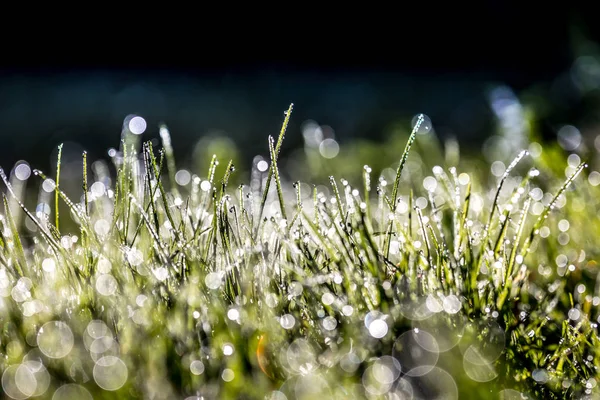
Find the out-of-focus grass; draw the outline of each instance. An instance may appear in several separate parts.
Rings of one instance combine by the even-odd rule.
[[[427,120],[417,120],[409,136],[398,135],[381,145],[357,143],[343,147],[332,160],[310,145],[289,162],[277,162],[290,109],[279,138],[265,140],[266,158],[253,163],[248,184],[234,188],[229,183],[236,172],[232,164],[215,156],[204,173],[181,172],[171,152],[169,132],[162,127],[163,149],[156,149],[125,128],[121,148],[111,157],[117,174],[99,160],[91,170],[83,161],[85,195],[73,201],[60,189],[64,182],[37,171],[30,178],[27,166],[16,167],[4,180],[8,190],[0,220],[0,367],[3,393],[12,398],[86,399],[139,398],[157,399],[266,398],[276,399],[373,398],[551,398],[598,396],[597,320],[600,295],[597,282],[599,173],[597,152],[568,156],[556,144],[528,145],[530,153],[514,151],[510,159],[489,166],[479,157],[459,156],[452,143],[440,143],[428,133]],[[26,210],[25,181],[36,178],[40,188],[36,210]],[[65,208],[59,214],[54,205],[54,193]]]

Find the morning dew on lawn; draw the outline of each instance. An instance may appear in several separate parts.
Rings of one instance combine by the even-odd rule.
[[[109,164],[96,160],[89,172],[85,153],[82,158],[83,194],[73,201],[62,188],[59,153],[56,175],[50,178],[22,161],[8,176],[0,169],[7,191],[0,220],[0,364],[2,392],[11,398],[89,399],[134,398],[172,399],[245,398],[269,399],[374,398],[398,399],[517,398],[596,398],[599,294],[595,260],[598,244],[593,210],[597,210],[597,175],[589,172],[585,185],[575,178],[586,173],[582,155],[570,156],[558,173],[539,144],[482,168],[473,160],[455,158],[456,149],[448,144],[450,165],[440,158],[428,168],[413,147],[432,138],[433,126],[427,115],[414,116],[410,135],[397,165],[374,177],[373,167],[357,165],[358,181],[330,176],[329,185],[287,182],[278,158],[292,111],[288,108],[280,134],[266,140],[267,158],[256,156],[249,185],[230,187],[234,163],[213,156],[204,175],[177,168],[168,129],[160,126],[161,149],[141,138],[149,128],[142,116],[128,116],[123,125],[121,148],[108,150],[117,175],[109,175]],[[303,135],[310,155],[333,161],[345,151],[331,138],[326,138],[317,123],[303,125]],[[40,189],[35,213],[25,207],[25,184],[36,178]],[[584,139],[565,127],[558,140],[565,150],[574,152]]]

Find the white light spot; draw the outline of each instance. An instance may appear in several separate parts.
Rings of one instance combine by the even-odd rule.
[[[145,303],[148,298],[146,295],[141,294],[136,297],[136,305],[139,307],[143,307]]]
[[[235,378],[235,374],[233,370],[228,368],[224,369],[221,376],[222,378],[225,382],[230,382]]]
[[[577,149],[581,143],[582,139],[579,130],[575,127],[571,125],[564,125],[558,132],[558,142],[562,148],[568,151],[572,151]]]
[[[223,345],[222,349],[223,353],[225,356],[229,356],[233,354],[234,352],[234,347],[231,343],[227,343]]]
[[[570,320],[576,321],[580,319],[581,313],[578,309],[575,308],[571,308],[568,312],[568,316]]]
[[[470,176],[466,173],[461,173],[458,178],[460,184],[462,185],[466,185],[468,184],[470,180]]]
[[[27,163],[23,162],[23,163],[18,164],[15,169],[15,177],[20,180],[22,181],[26,180],[30,177],[31,173],[31,169]]]
[[[42,269],[47,272],[53,272],[55,269],[55,263],[54,259],[50,258],[47,258],[42,261]]]
[[[257,163],[257,169],[261,172],[266,172],[269,167],[269,163],[264,160],[262,160]]]
[[[190,367],[190,372],[195,375],[200,375],[204,372],[205,368],[204,364],[199,360],[195,360],[191,362]]]
[[[97,278],[95,287],[98,292],[99,293],[104,296],[109,296],[113,295],[116,291],[118,285],[116,279],[112,275],[108,274],[102,274]]]
[[[342,307],[342,313],[347,316],[351,316],[352,315],[354,311],[353,307],[349,305],[346,305]]]
[[[94,197],[99,197],[103,196],[106,192],[106,186],[101,182],[97,181],[92,184],[90,188],[90,191]]]
[[[523,263],[524,258],[521,254],[517,255],[515,259],[516,263],[517,264],[519,265]]]
[[[106,274],[110,272],[112,268],[112,266],[111,262],[107,259],[103,257],[98,260],[97,265],[97,271],[102,274]]]
[[[104,219],[98,219],[94,224],[94,231],[100,236],[105,236],[109,233],[110,229],[110,223]]]
[[[232,308],[228,310],[227,315],[228,319],[235,321],[239,319],[240,315],[239,311],[235,308]]]
[[[423,209],[427,207],[428,203],[427,199],[424,197],[420,197],[416,199],[415,204],[416,204],[418,208]]]
[[[543,197],[543,191],[539,188],[533,188],[530,192],[529,194],[532,199],[536,201],[541,201]]]
[[[438,185],[436,178],[435,178],[431,176],[428,176],[424,178],[423,182],[423,186],[427,191],[434,192],[437,187],[437,183]]]
[[[319,146],[319,151],[322,157],[329,159],[335,158],[339,152],[339,144],[333,139],[329,138],[322,141]]]
[[[200,186],[201,190],[206,192],[210,190],[212,185],[211,185],[210,181],[206,180],[205,180],[201,182]]]
[[[558,226],[558,227],[561,232],[567,232],[565,231],[569,230],[570,224],[568,220],[563,219],[559,221]]]
[[[541,154],[543,150],[543,149],[542,145],[536,142],[533,142],[529,145],[528,150],[529,152],[533,158],[538,158]]]
[[[491,166],[491,171],[494,176],[499,177],[503,175],[506,169],[505,165],[503,162],[499,161],[494,161]]]
[[[370,324],[368,329],[371,336],[375,338],[383,338],[388,332],[388,327],[387,323],[383,320],[381,319],[377,319]]]
[[[445,297],[442,303],[443,303],[443,307],[446,312],[450,314],[455,314],[459,312],[462,306],[460,301],[457,296],[453,295],[448,295],[450,296]]]
[[[98,339],[103,337],[112,335],[107,325],[103,321],[99,320],[93,320],[86,326],[86,332],[91,338]]]
[[[334,317],[330,316],[326,317],[325,317],[322,322],[323,328],[329,331],[333,330],[335,329],[337,325],[337,321]]]
[[[332,304],[334,302],[335,298],[332,293],[326,292],[328,293],[323,294],[321,300],[323,304],[327,306]]]
[[[389,253],[393,255],[395,255],[399,253],[400,244],[398,241],[394,240],[393,239],[390,243]]]
[[[54,191],[55,187],[56,186],[54,181],[51,179],[45,179],[42,184],[42,189],[46,192],[50,193],[50,192]]]
[[[221,285],[222,284],[222,280],[220,274],[215,272],[210,272],[212,273],[207,274],[205,278],[205,283],[207,287],[214,290],[214,289],[218,289]]]
[[[93,397],[85,387],[75,384],[66,384],[57,389],[54,393],[52,400],[71,400],[75,399],[80,400],[93,400]]]
[[[283,328],[288,330],[293,328],[295,324],[295,319],[293,315],[289,314],[284,314],[280,319],[280,324]]]
[[[278,299],[276,295],[272,293],[268,293],[265,297],[265,303],[266,303],[268,307],[272,308],[276,307],[278,303]]]
[[[169,274],[167,268],[163,267],[160,267],[153,270],[153,273],[157,280],[162,281],[166,280]]]
[[[66,356],[72,350],[74,343],[74,336],[69,326],[65,323],[61,321],[51,321],[44,324],[39,330],[37,336],[37,344],[40,350],[49,358],[61,358]]]
[[[191,180],[191,175],[189,171],[184,169],[178,171],[175,175],[175,179],[177,184],[181,186],[185,186],[189,184]]]
[[[438,313],[444,310],[443,305],[441,300],[432,294],[429,294],[426,300],[426,306],[428,310],[434,313]]]
[[[113,356],[104,356],[97,361],[93,369],[93,376],[96,384],[105,390],[111,391],[115,391],[121,388],[125,383],[127,381],[128,373],[127,367],[123,361],[117,357]]]
[[[37,381],[32,371],[24,364],[20,364],[17,368],[15,372],[15,383],[20,392],[24,394],[26,397],[30,397],[35,393],[37,386]]]
[[[140,265],[143,261],[143,255],[139,249],[135,248],[131,248],[126,252],[127,260],[132,266],[136,266]]]
[[[136,116],[130,119],[128,126],[130,131],[134,134],[138,135],[142,134],[146,130],[147,126],[145,119],[139,116]]]
[[[568,165],[575,168],[576,167],[581,163],[581,158],[576,154],[570,154],[567,159]]]
[[[593,186],[597,186],[600,185],[600,173],[597,171],[593,171],[589,174],[588,178],[588,182]]]

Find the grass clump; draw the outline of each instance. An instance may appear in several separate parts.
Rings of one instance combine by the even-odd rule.
[[[8,189],[0,222],[0,367],[3,391],[9,398],[85,398],[209,399],[218,398],[261,399],[385,398],[389,399],[472,398],[592,398],[599,395],[597,315],[600,303],[595,262],[597,240],[572,227],[571,248],[560,235],[569,230],[567,217],[573,225],[593,217],[593,187],[573,188],[586,165],[571,166],[567,180],[559,182],[542,161],[537,170],[524,150],[490,186],[453,166],[435,166],[422,185],[407,184],[405,166],[423,118],[416,121],[391,185],[383,176],[372,180],[370,166],[357,166],[363,181],[353,186],[348,180],[331,177],[328,193],[300,182],[289,185],[283,181],[277,161],[291,113],[290,105],[277,141],[269,136],[270,168],[249,186],[228,187],[235,168],[230,161],[222,177],[214,176],[219,160],[212,158],[205,176],[193,175],[185,184],[177,185],[169,132],[162,126],[163,149],[157,151],[125,128],[120,151],[114,155],[115,179],[95,169],[94,183],[88,184],[87,156],[83,155],[84,195],[73,202],[59,186],[60,169],[53,180],[39,170],[41,200],[34,214],[23,205],[23,179],[0,173]],[[65,214],[49,207],[51,191],[67,208],[78,229],[68,233]],[[572,208],[568,195],[590,208]],[[552,215],[563,214],[557,230]]]

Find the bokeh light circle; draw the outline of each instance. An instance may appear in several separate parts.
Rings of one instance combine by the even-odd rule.
[[[128,375],[128,371],[124,362],[116,356],[104,356],[97,361],[93,369],[94,382],[104,390],[113,391],[120,389],[126,382]]]
[[[66,323],[61,321],[51,321],[46,323],[39,329],[37,337],[37,343],[39,348],[43,354],[50,358],[61,358],[66,356],[72,350],[74,343],[74,337],[72,331]]]
[[[88,390],[84,387],[80,385],[76,384],[67,384],[58,388],[54,393],[52,400],[94,400],[92,396]]]

